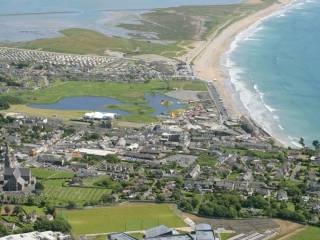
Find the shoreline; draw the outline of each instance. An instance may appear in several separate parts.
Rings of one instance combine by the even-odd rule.
[[[221,63],[227,53],[230,49],[232,43],[238,35],[256,23],[265,18],[270,16],[276,12],[289,5],[293,0],[278,0],[280,1],[265,8],[238,20],[223,29],[218,34],[214,33],[209,38],[204,44],[206,44],[194,58],[193,61],[193,69],[196,76],[200,79],[207,81],[213,81],[214,85],[217,89],[229,114],[233,117],[239,118],[238,117],[249,114],[242,103],[238,103],[239,99],[235,99],[233,86],[226,73]]]
[[[279,140],[253,119],[251,115],[239,98],[228,73],[225,67],[222,63],[226,60],[226,56],[232,47],[232,43],[236,40],[237,36],[262,20],[271,16],[278,11],[279,11],[288,6],[293,0],[281,0],[265,8],[244,17],[223,28],[221,32],[217,33],[213,33],[205,43],[206,44],[193,59],[193,69],[196,76],[201,79],[207,81],[213,81],[215,87],[223,100],[223,103],[229,114],[232,118],[238,118],[242,116],[249,117],[257,127],[261,129],[269,135],[281,145],[287,145]],[[256,0],[248,0],[247,3],[251,3]]]

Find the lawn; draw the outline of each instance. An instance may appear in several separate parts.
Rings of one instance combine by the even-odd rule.
[[[103,194],[112,192],[110,189],[94,188],[76,187],[72,187],[62,186],[64,182],[63,180],[47,180],[43,182],[45,188],[43,195],[47,197],[49,200],[58,205],[65,205],[70,201],[75,203],[80,206],[86,203],[95,202],[99,201]]]
[[[73,172],[60,171],[56,171],[47,169],[36,168],[32,168],[31,170],[33,176],[39,179],[58,179],[64,178],[66,179],[71,178],[75,175],[74,174]]]
[[[184,222],[173,212],[171,205],[163,204],[127,204],[114,207],[97,208],[81,210],[59,210],[60,213],[67,218],[72,227],[73,233],[77,236],[83,234],[98,233],[117,232],[135,230],[141,230],[163,224],[169,227],[180,227],[185,226]]]
[[[75,203],[80,206],[86,203],[95,202],[99,201],[103,194],[112,192],[110,189],[106,189],[94,187],[93,185],[89,185],[85,187],[71,187],[67,186],[67,180],[72,178],[75,175],[71,172],[59,171],[50,170],[46,169],[32,168],[32,174],[38,179],[40,179],[44,186],[44,190],[42,194],[44,196],[50,201],[55,204],[60,206],[65,205],[70,201]]]
[[[230,238],[236,234],[233,233],[222,233],[220,234],[221,240],[226,240]]]
[[[74,119],[78,119],[83,117],[86,112],[87,111],[79,111],[63,110],[43,109],[32,108],[25,105],[11,105],[10,108],[4,111],[0,111],[0,113],[3,112],[12,112],[24,114],[31,116],[44,117],[42,118],[60,119],[66,121]]]
[[[296,234],[290,237],[288,240],[319,240],[320,238],[320,227],[315,227],[309,226],[304,229],[306,230],[303,230]]]

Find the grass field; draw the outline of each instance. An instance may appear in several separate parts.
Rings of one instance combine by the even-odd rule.
[[[78,119],[82,117],[86,111],[70,111],[62,110],[42,109],[38,109],[29,107],[25,105],[11,105],[10,108],[4,111],[0,111],[0,113],[3,112],[14,112],[19,113],[26,114],[30,116],[36,116],[45,118],[58,119],[64,120],[67,121],[71,119]]]
[[[153,80],[146,83],[136,83],[128,84],[108,82],[80,81],[57,82],[50,87],[41,89],[34,91],[29,91],[13,93],[11,95],[18,96],[25,104],[35,104],[39,103],[43,104],[48,103],[53,103],[67,97],[91,96],[112,97],[125,103],[123,105],[111,106],[111,108],[127,111],[131,113],[130,115],[121,117],[120,121],[148,123],[157,121],[157,119],[149,114],[155,111],[146,105],[144,97],[145,93],[152,93],[163,94],[170,90],[176,89],[200,91],[205,91],[206,87],[205,83],[200,81],[190,81],[172,80],[167,82],[158,80]],[[77,119],[81,118],[84,114],[86,109],[82,111],[40,109],[32,108],[25,105],[19,105],[13,105],[5,112],[17,112],[27,114],[33,116],[56,118],[64,120]]]
[[[71,201],[77,204],[78,205],[82,205],[87,202],[94,202],[99,201],[103,194],[112,192],[108,189],[91,188],[75,187],[65,187],[61,186],[61,181],[49,180],[44,182],[45,189],[43,194],[49,199],[47,200],[49,200],[58,205],[64,205],[69,202]]]
[[[287,239],[289,240],[319,240],[320,238],[320,227],[315,227],[309,226],[304,229],[306,230],[303,230],[292,236]]]
[[[65,179],[72,178],[74,175],[75,174],[71,172],[57,171],[46,169],[36,168],[32,168],[32,175],[37,178],[40,179],[52,179],[67,178]]]
[[[123,38],[106,36],[106,35],[92,30],[86,29],[73,28],[60,31],[63,36],[54,38],[35,40],[24,44],[20,47],[30,49],[39,49],[47,51],[55,52],[79,54],[91,54],[104,55],[106,50],[118,51],[126,53],[143,54],[149,53],[161,55],[170,52],[174,53],[183,50],[175,44],[170,44],[166,45],[157,43],[153,43],[146,41],[141,41]]]
[[[169,90],[177,89],[201,91],[205,91],[206,87],[204,83],[200,81],[184,81],[174,80],[166,82],[158,80],[153,80],[147,83],[136,83],[128,84],[109,82],[79,81],[58,82],[50,87],[30,92],[30,91],[19,93],[19,97],[27,103],[53,103],[58,101],[63,98],[69,97],[86,96],[96,96],[111,97],[124,102],[137,103],[143,103],[145,93],[164,93]]]
[[[70,201],[75,203],[78,205],[82,205],[87,202],[95,202],[99,201],[103,194],[112,192],[108,189],[96,188],[88,184],[89,187],[70,187],[66,186],[66,181],[74,176],[73,172],[55,171],[46,169],[32,168],[32,174],[38,179],[40,179],[44,186],[44,190],[42,194],[44,196],[53,203],[57,205],[65,205]]]
[[[73,233],[77,236],[83,234],[98,233],[117,232],[133,230],[141,230],[162,224],[163,224],[169,227],[180,227],[185,226],[184,222],[173,212],[170,205],[164,204],[129,204],[113,207],[97,208],[81,210],[60,210],[59,212],[68,219],[69,223],[71,224]]]
[[[222,233],[220,234],[221,240],[226,240],[230,238],[236,234],[233,233]]]

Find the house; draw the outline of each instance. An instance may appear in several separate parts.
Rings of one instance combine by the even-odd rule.
[[[168,236],[173,234],[173,230],[163,225],[158,226],[147,230],[146,229],[144,237],[146,238],[163,237]]]
[[[282,201],[287,201],[288,200],[288,196],[286,191],[280,190],[279,192],[278,190],[277,196],[277,200]]]
[[[189,172],[188,177],[192,178],[196,178],[200,175],[201,171],[200,165],[198,164],[193,168],[191,168],[193,169]]]

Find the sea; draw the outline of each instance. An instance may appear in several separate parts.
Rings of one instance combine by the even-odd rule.
[[[311,145],[312,141],[320,138],[320,0],[295,0],[289,6],[260,21],[243,32],[236,37],[221,63],[224,67],[231,81],[235,97],[241,104],[246,112],[269,133],[287,146],[298,146],[300,136],[304,138],[306,143]]]
[[[44,38],[54,37],[58,36],[60,30],[71,28],[85,28],[95,30],[106,34],[115,36],[128,37],[130,32],[116,26],[120,23],[130,23],[139,20],[139,16],[146,11],[157,8],[163,8],[187,5],[203,5],[226,4],[238,3],[242,0],[0,0],[0,42],[21,42]]]

